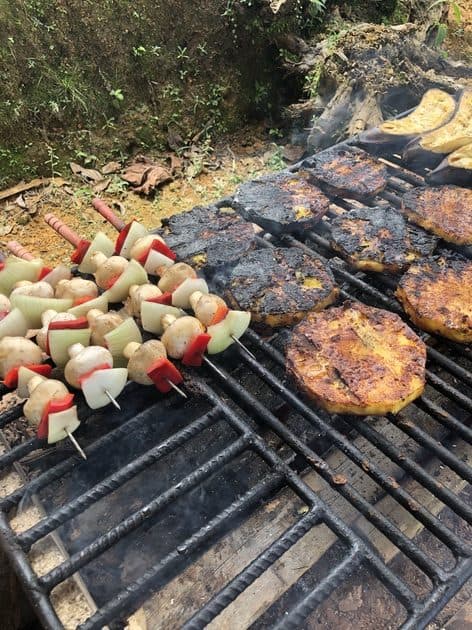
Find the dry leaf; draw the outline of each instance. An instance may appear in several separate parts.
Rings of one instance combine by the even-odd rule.
[[[110,184],[111,180],[109,179],[104,179],[99,182],[93,186],[93,191],[96,193],[100,193],[106,190]]]
[[[121,169],[121,164],[115,161],[112,161],[108,163],[101,169],[101,172],[105,175],[113,174],[119,172]]]
[[[153,192],[155,188],[168,182],[173,180],[168,170],[160,166],[155,167],[150,169],[146,174],[144,183],[140,186],[133,189],[133,192],[139,192],[148,195]]]
[[[121,177],[126,181],[134,186],[140,186],[144,181],[146,174],[153,168],[148,164],[135,162],[131,166],[127,167],[125,171]]]
[[[94,169],[88,168],[83,167],[76,163],[70,161],[69,165],[72,172],[76,175],[80,177],[87,182],[96,182],[101,181],[104,179],[102,174],[98,170]]]
[[[69,165],[71,170],[73,174],[79,174],[82,170],[82,166],[79,165],[79,164],[72,162],[70,162]]]

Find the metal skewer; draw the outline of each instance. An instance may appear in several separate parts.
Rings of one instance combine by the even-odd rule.
[[[87,457],[85,453],[80,445],[73,435],[73,433],[72,435],[66,427],[65,429],[64,429],[68,437],[76,449],[84,460],[87,460]]]
[[[205,356],[202,357],[202,358],[204,362],[220,375],[224,380],[227,380],[227,378],[220,370],[216,365]]]
[[[121,406],[119,404],[116,400],[107,389],[104,389],[104,391],[106,395],[109,399],[112,404],[119,410],[121,410]]]
[[[256,359],[255,355],[237,338],[233,335],[230,335],[234,342],[240,346],[248,355],[255,359]]]
[[[174,383],[168,379],[166,378],[167,383],[179,394],[185,399],[188,399],[188,397],[186,393],[182,390]]]

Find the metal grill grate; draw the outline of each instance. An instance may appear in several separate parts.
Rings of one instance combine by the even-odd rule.
[[[468,543],[413,497],[398,481],[413,479],[470,525],[472,507],[429,472],[423,462],[436,458],[463,480],[472,481],[472,469],[454,453],[452,442],[459,438],[470,444],[472,431],[466,423],[472,409],[472,364],[467,348],[422,334],[428,346],[428,391],[410,406],[427,417],[431,430],[413,422],[403,413],[387,416],[386,422],[410,438],[416,448],[404,454],[372,422],[352,416],[347,420],[324,413],[303,400],[283,379],[283,332],[267,342],[251,329],[244,338],[255,356],[235,347],[229,360],[222,356],[215,360],[223,376],[207,369],[188,372],[186,383],[195,398],[205,401],[208,409],[188,424],[69,501],[24,532],[16,534],[9,525],[9,512],[20,505],[23,498],[42,491],[48,484],[86,466],[77,455],[68,456],[0,500],[0,542],[22,582],[44,626],[53,629],[62,627],[50,600],[51,590],[149,521],[153,517],[211,477],[243,453],[251,452],[265,464],[265,472],[250,487],[153,565],[143,569],[141,576],[109,598],[80,628],[99,628],[130,613],[154,591],[162,587],[244,518],[284,488],[290,488],[307,508],[302,515],[186,622],[184,628],[202,628],[211,621],[309,531],[323,522],[343,544],[343,555],[314,588],[300,598],[293,597],[277,627],[301,628],[305,618],[361,565],[368,567],[403,606],[408,614],[403,628],[423,628],[464,584],[472,573],[471,549]],[[93,540],[40,578],[34,572],[27,555],[32,545],[106,497],[140,473],[222,421],[237,435],[224,448],[111,528],[104,528]],[[320,434],[329,446],[340,451],[449,549],[454,559],[453,567],[443,568],[389,518],[367,500],[351,480],[340,478],[327,462],[328,451],[318,452],[312,440],[294,430],[274,414],[273,401],[282,401],[296,417]],[[291,245],[324,256],[340,284],[342,298],[359,299],[404,315],[391,293],[392,279],[350,272],[329,248],[329,219],[302,241],[289,235],[260,239],[260,246]],[[432,581],[428,594],[421,597],[384,560],[355,528],[347,523],[303,480],[305,471],[312,470],[362,515]],[[111,452],[116,441],[138,429],[145,416],[158,415],[162,404],[159,400],[140,413],[124,419],[84,448],[91,462]],[[380,196],[390,203],[399,204],[397,193],[412,185],[424,184],[420,176],[391,164],[388,190]],[[7,471],[38,446],[35,439],[29,439],[0,456],[0,470]],[[232,368],[237,356],[241,369],[272,392],[271,405],[252,387],[241,385],[239,371]],[[352,435],[360,435],[384,456],[380,464],[356,446]],[[0,429],[21,416],[21,409],[16,407],[0,415]],[[279,451],[267,437],[267,429],[287,451]],[[391,461],[401,469],[400,480],[391,476]],[[351,202],[335,198],[334,204],[341,209],[351,207]],[[137,395],[139,388],[130,383],[127,398]],[[84,407],[79,409],[82,418],[87,413]],[[228,198],[219,205],[232,204]]]

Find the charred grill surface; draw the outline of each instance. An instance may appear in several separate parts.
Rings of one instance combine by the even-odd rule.
[[[362,150],[352,147],[346,148],[336,147],[331,150],[327,150],[306,160],[304,164],[308,169],[311,179],[331,194],[361,200],[365,200],[373,197],[385,189],[387,182],[387,171],[386,166]]]
[[[461,245],[472,245],[472,190],[451,185],[426,188],[415,188],[405,193],[402,198],[402,209],[411,221],[425,228],[449,242]]]
[[[250,253],[236,266],[230,271],[226,292],[227,299],[234,307],[251,311],[253,321],[262,323],[272,328],[291,325],[300,321],[307,312],[321,310],[334,301],[339,293],[331,273],[317,257],[307,255],[297,248],[277,248],[256,250]]]
[[[402,303],[405,310],[413,322],[426,331],[436,333],[453,340],[464,343],[472,341],[472,262],[457,254],[450,253],[427,259],[411,266],[402,278],[396,291],[396,295]]]
[[[376,207],[355,209],[337,217],[331,222],[331,246],[337,251],[352,265],[358,269],[378,272],[389,271],[394,273],[404,270],[412,263],[418,259],[432,254],[436,246],[438,239],[428,234],[421,229],[408,223],[399,211],[391,207]]]
[[[340,307],[328,309],[321,313],[310,313],[294,330],[287,349],[287,369],[295,379],[299,387],[324,408],[333,413],[346,413],[360,415],[395,413],[419,396],[424,389],[426,353],[425,345],[409,327],[395,314],[359,303],[348,303]]]
[[[176,252],[178,259],[198,269],[205,268],[209,269],[236,262],[255,246],[255,234],[253,226],[241,218],[232,208],[196,207],[189,211],[162,220],[163,227],[160,231],[169,246]]]
[[[307,174],[302,172],[295,175],[282,173],[247,182],[239,186],[233,201],[233,205],[242,216],[249,221],[256,223],[265,229],[276,233],[283,232],[300,232],[306,229],[311,229],[322,217],[328,210],[330,202],[320,189],[307,182]]]

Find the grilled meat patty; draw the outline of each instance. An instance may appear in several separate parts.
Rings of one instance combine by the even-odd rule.
[[[408,223],[401,213],[391,207],[369,207],[356,209],[338,216],[331,223],[331,245],[337,251],[352,265],[358,269],[380,272],[386,271],[398,272],[406,268],[413,262],[418,259],[431,254],[436,246],[438,239],[426,233],[422,229]]]
[[[465,343],[472,341],[472,261],[452,252],[451,253],[429,258],[411,266],[407,272],[403,275],[396,291],[396,295],[412,321],[425,331],[436,333],[458,342]]]
[[[395,314],[359,303],[348,302],[340,307],[328,309],[320,313],[310,313],[294,330],[287,348],[287,370],[295,379],[299,387],[328,412],[361,415],[396,413],[423,392],[425,381],[426,348],[421,339]]]
[[[251,311],[253,321],[263,323],[271,327],[287,326],[298,322],[307,312],[321,310],[334,301],[339,293],[331,272],[320,259],[306,254],[298,248],[268,248],[253,251],[246,255],[242,261],[231,270],[226,287],[226,297],[233,307]]]
[[[236,209],[244,218],[259,225],[270,232],[299,232],[313,227],[328,210],[330,202],[320,189],[307,182],[307,174],[302,172],[297,174],[280,173],[244,183],[238,187],[233,202]]]
[[[444,186],[414,188],[404,193],[402,200],[402,211],[410,220],[439,236],[449,242],[461,245],[472,245],[472,190],[451,185]]]
[[[209,269],[237,261],[255,247],[255,233],[253,225],[243,220],[232,208],[202,207],[197,206],[190,211],[162,219],[163,228],[159,231],[169,246],[176,252],[178,259],[185,262],[198,269],[204,268]]]
[[[385,165],[362,150],[352,147],[343,148],[337,147],[322,152],[307,159],[303,165],[308,167],[310,178],[328,192],[337,196],[346,197],[363,201],[373,197],[383,190],[387,183],[387,169]]]

